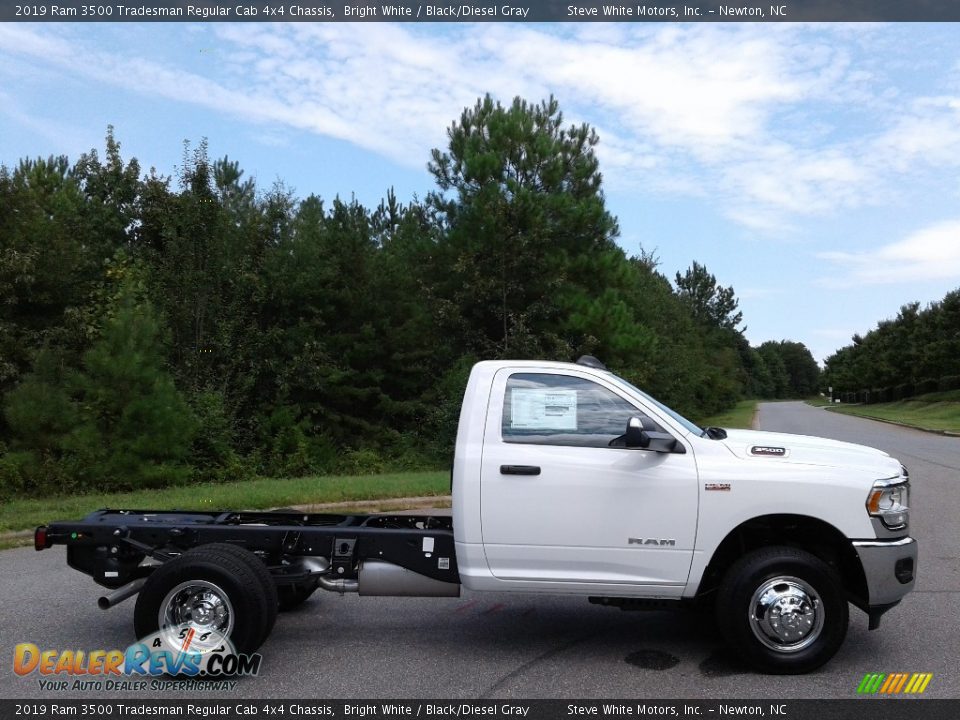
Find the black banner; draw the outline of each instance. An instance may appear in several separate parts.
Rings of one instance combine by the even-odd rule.
[[[374,2],[311,0],[256,0],[249,2],[221,0],[132,0],[118,3],[93,0],[38,0],[34,2],[12,2],[5,0],[0,6],[0,21],[59,22],[291,22],[612,22],[893,22],[922,21],[927,22],[960,21],[960,1],[948,0],[731,0],[727,2],[688,0],[684,2],[639,1],[601,2],[597,0],[536,0],[504,2],[500,0],[455,0]]]
[[[606,720],[614,718],[709,718],[758,717],[778,719],[805,720],[953,720],[960,716],[960,700],[895,699],[874,697],[846,700],[545,700],[183,700],[0,700],[0,716],[6,720],[18,718],[49,720],[67,717],[116,718],[176,717],[233,720],[256,718],[421,718],[433,720],[441,718],[484,718],[538,720],[555,720],[565,718],[596,718]]]

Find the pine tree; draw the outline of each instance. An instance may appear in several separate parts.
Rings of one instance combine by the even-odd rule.
[[[185,480],[189,475],[189,468],[184,465],[196,427],[190,408],[175,387],[172,377],[165,366],[161,324],[149,300],[137,298],[133,288],[123,287],[114,312],[106,318],[100,339],[83,355],[82,368],[72,382],[81,408],[81,419],[62,444],[73,458],[76,472],[85,474],[90,485],[129,488],[159,486]]]
[[[563,356],[572,350],[563,337],[564,314],[558,296],[584,279],[574,271],[574,264],[581,255],[611,248],[618,230],[615,219],[606,211],[596,155],[597,134],[587,125],[563,128],[563,117],[554,97],[535,105],[518,98],[507,108],[487,96],[462,113],[460,121],[450,126],[448,151],[433,150],[429,168],[440,188],[427,199],[445,233],[434,256],[434,285],[441,300],[437,310],[438,321],[466,351],[485,357]]]

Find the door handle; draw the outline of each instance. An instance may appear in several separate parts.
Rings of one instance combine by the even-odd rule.
[[[506,475],[518,475],[535,476],[540,475],[541,471],[540,466],[520,465],[500,465],[500,473]]]

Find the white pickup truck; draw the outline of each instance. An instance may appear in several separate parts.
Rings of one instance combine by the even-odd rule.
[[[114,591],[98,599],[104,609],[136,594],[135,629],[139,638],[158,633],[175,645],[185,630],[228,637],[239,652],[253,652],[269,634],[279,610],[298,605],[317,588],[368,595],[459,596],[461,585],[471,591],[577,594],[601,604],[633,610],[695,603],[714,607],[723,635],[757,670],[774,673],[805,673],[830,660],[846,636],[849,602],[868,613],[870,629],[914,587],[918,545],[909,535],[908,470],[884,452],[865,446],[806,436],[698,427],[586,356],[575,364],[534,361],[488,361],[477,364],[470,375],[461,411],[452,476],[453,516],[322,515],[293,512],[100,510],[80,520],[37,527],[35,548],[66,544],[69,564]]]

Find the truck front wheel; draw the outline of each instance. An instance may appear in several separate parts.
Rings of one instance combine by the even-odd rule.
[[[727,640],[753,667],[762,672],[780,674],[805,673],[823,665],[836,653],[845,638],[848,622],[848,607],[841,581],[833,569],[813,554],[791,547],[770,547],[750,552],[732,565],[721,583],[717,598],[717,609],[720,628]]]

